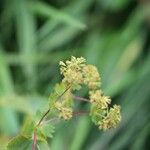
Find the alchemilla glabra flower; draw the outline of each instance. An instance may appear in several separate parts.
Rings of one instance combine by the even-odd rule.
[[[60,64],[60,72],[63,76],[62,83],[64,87],[64,91],[68,86],[70,92],[66,92],[62,97],[61,103],[58,103],[58,101],[55,101],[55,105],[54,103],[56,109],[59,110],[59,117],[64,119],[66,120],[71,119],[73,111],[72,106],[73,106],[73,91],[75,90],[79,90],[82,86],[82,85],[86,85],[89,89],[89,104],[91,108],[89,114],[92,120],[99,128],[99,129],[108,130],[106,129],[116,128],[117,124],[121,121],[120,106],[116,105],[112,107],[113,108],[109,107],[111,103],[111,100],[109,96],[105,96],[104,92],[101,89],[101,78],[99,73],[96,67],[92,65],[88,64],[86,64],[86,60],[83,57],[77,58],[73,56],[72,55],[71,60],[67,60],[66,62],[60,61],[59,66]],[[72,93],[72,95],[70,94],[70,98],[68,95],[68,99],[67,101],[64,97],[70,93],[71,93]],[[65,101],[65,104],[63,104],[63,101]]]

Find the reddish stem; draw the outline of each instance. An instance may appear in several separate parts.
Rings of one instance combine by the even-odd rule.
[[[77,96],[73,96],[74,99],[77,100],[86,102],[90,102],[90,100],[82,97]]]
[[[36,134],[36,127],[34,130],[33,139],[32,150],[36,150],[36,143],[37,139]]]
[[[90,112],[88,111],[79,111],[77,112],[73,112],[73,116],[77,115],[88,114]]]

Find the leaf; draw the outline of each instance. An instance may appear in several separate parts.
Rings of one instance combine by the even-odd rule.
[[[91,125],[88,117],[82,117],[84,118],[80,118],[80,119],[77,123],[74,136],[73,135],[73,139],[71,145],[69,149],[72,150],[77,150],[82,149],[82,147],[86,139],[87,135],[88,135],[90,130],[88,129],[90,129],[90,125]]]
[[[32,140],[21,135],[18,136],[14,138],[9,142],[7,146],[7,150],[31,150],[32,148]]]
[[[93,104],[91,107],[90,114],[92,122],[96,125],[99,123],[97,122],[101,120],[103,115],[105,115],[106,112],[103,110],[97,109],[96,105]]]
[[[28,62],[28,60],[32,53],[33,54],[34,54],[36,49],[36,34],[35,29],[36,31],[35,19],[31,11],[30,10],[29,6],[28,1],[24,0],[15,0],[14,3],[14,7],[15,11],[14,12],[17,30],[17,40],[20,52],[26,56]],[[33,90],[36,86],[36,77],[35,79],[36,73],[36,67],[32,64],[24,64],[23,69],[24,73],[25,71],[25,76],[27,77],[27,81],[25,82],[27,85],[29,90]],[[32,85],[31,83],[32,81]]]
[[[53,18],[53,19],[58,21],[59,22],[63,22],[70,25],[80,29],[85,29],[86,27],[85,25],[76,19],[75,19],[68,14],[62,11],[63,10],[58,10],[55,8],[49,5],[47,5],[41,2],[32,2],[31,4],[31,8],[33,11],[34,12],[41,15],[49,18]]]
[[[47,137],[52,138],[54,136],[52,135],[54,132],[55,127],[53,125],[49,124],[44,124],[46,125],[43,124],[41,128],[42,133]]]
[[[53,108],[53,105],[56,100],[58,96],[57,94],[53,92],[53,93],[50,94],[49,99],[49,107],[52,108]]]
[[[9,95],[14,93],[13,78],[12,80],[10,69],[7,63],[4,58],[4,54],[6,53],[2,53],[3,49],[0,44],[0,96],[3,95]],[[0,119],[1,117],[0,124],[0,129],[2,132],[3,133],[8,135],[11,134],[16,134],[18,132],[19,124],[17,117],[15,112],[8,108],[1,108],[0,106]],[[1,100],[0,98],[0,102],[1,104]]]
[[[80,90],[81,88],[82,87],[78,84],[76,84],[72,86],[72,89],[75,90]]]
[[[37,150],[51,150],[49,147],[48,143],[46,142],[38,142],[37,145]]]
[[[29,117],[27,118],[26,118],[23,124],[22,130],[21,131],[22,135],[26,137],[31,138],[34,130],[35,124],[31,118]]]
[[[60,95],[66,90],[66,86],[62,83],[58,84],[57,83],[54,89],[57,94]]]
[[[22,135],[20,135],[14,138],[9,142],[7,146],[7,150],[31,150],[32,148],[33,140],[30,138],[28,138]],[[45,148],[48,150],[49,149],[48,146],[47,142],[41,138],[39,140],[39,137],[37,137],[37,147],[38,149]]]
[[[36,130],[37,136],[37,140],[44,142],[46,142],[48,137],[51,138],[53,137],[52,133],[54,133],[54,126],[50,124],[42,124],[42,126],[37,127]]]
[[[58,84],[56,84],[54,88],[54,91],[50,94],[49,99],[50,104],[49,102],[50,109],[51,108],[52,108],[54,103],[58,98],[61,94],[62,96],[62,94],[66,89],[65,85],[62,83]]]
[[[35,117],[35,122],[37,122],[41,119],[44,114],[43,115],[43,111],[39,110],[37,110]]]

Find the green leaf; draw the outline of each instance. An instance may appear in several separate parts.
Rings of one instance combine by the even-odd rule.
[[[37,50],[36,45],[36,34],[35,29],[36,31],[35,19],[31,11],[30,10],[29,6],[28,1],[24,0],[14,0],[14,7],[15,11],[14,12],[17,30],[17,39],[19,48],[21,53],[26,56],[27,60],[28,60],[31,55],[35,53],[35,50]],[[29,90],[33,90],[36,86],[36,77],[35,79],[36,73],[36,67],[32,64],[24,64],[23,69],[27,78],[27,81],[25,82],[27,85]],[[32,85],[31,83],[32,81]]]
[[[80,90],[81,88],[82,87],[78,84],[76,84],[72,86],[72,89],[75,90]]]
[[[9,142],[7,146],[7,150],[31,150],[32,148],[32,140],[21,135],[20,135],[16,137]]]
[[[53,19],[58,21],[59,22],[63,22],[70,25],[80,29],[85,29],[86,27],[85,25],[76,19],[75,19],[68,14],[62,11],[63,10],[58,10],[55,8],[49,5],[47,5],[41,2],[32,2],[31,5],[31,9],[36,13],[49,18],[53,18]]]
[[[74,136],[73,135],[73,139],[71,145],[69,149],[72,150],[77,150],[82,149],[82,147],[85,141],[88,134],[89,134],[90,128],[90,124],[91,126],[89,119],[89,117],[81,117],[77,123]]]
[[[55,127],[53,125],[49,124],[43,124],[41,128],[42,133],[47,137],[52,138],[54,136],[52,135],[54,132]]]
[[[31,138],[34,130],[35,124],[31,118],[29,117],[27,118],[26,118],[23,124],[22,130],[21,131],[22,135],[26,137]]]
[[[43,125],[36,128],[37,138],[39,141],[46,142],[47,141],[47,137],[51,138],[54,136],[52,135],[54,132],[54,126],[50,124],[41,124]]]
[[[57,83],[54,89],[57,94],[60,95],[66,90],[66,86],[62,83],[58,84]]]
[[[58,98],[59,96],[63,94],[63,93],[66,89],[66,86],[62,83],[58,84],[56,84],[54,88],[54,91],[50,94],[49,99],[50,104],[49,102],[50,109],[51,108],[52,108],[54,103]]]
[[[92,104],[90,112],[91,119],[94,124],[97,125],[98,123],[102,118],[102,115],[103,117],[106,113],[106,111],[104,110],[98,109],[96,105]]]
[[[58,96],[57,94],[53,92],[53,93],[50,94],[49,99],[49,107],[52,108],[53,108],[53,105],[56,100]]]

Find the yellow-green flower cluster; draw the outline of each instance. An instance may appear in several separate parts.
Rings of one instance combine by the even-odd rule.
[[[96,91],[91,91],[89,92],[90,98],[90,102],[96,105],[98,108],[103,109],[107,109],[108,108],[108,104],[112,103],[111,102],[111,99],[108,97],[103,95],[102,91],[100,90],[94,90]]]
[[[120,121],[121,121],[120,106],[114,105],[113,108],[109,108],[109,104],[111,104],[111,99],[107,96],[105,96],[101,90],[94,90],[89,92],[91,105],[91,110],[90,114],[92,118],[92,120],[95,124],[99,126],[99,130],[100,129],[106,130],[111,128],[115,128]]]
[[[92,118],[92,120],[95,124],[99,126],[99,129],[107,130],[108,129],[115,128],[120,121],[121,121],[120,106],[116,105],[115,105],[111,108],[109,108],[109,106],[111,103],[111,99],[107,96],[105,96],[101,90],[94,90],[89,92],[91,105],[91,110],[90,114]]]
[[[78,86],[82,84],[88,85],[89,89],[96,89],[100,87],[100,76],[96,67],[92,65],[87,65],[85,59],[83,57],[77,58],[73,56],[72,56],[70,61],[65,61],[67,62],[60,61],[59,66],[60,64],[60,72],[64,77],[62,81],[63,82],[70,85],[74,85]]]
[[[99,128],[105,130],[112,128],[116,128],[117,124],[121,121],[120,106],[116,105],[114,105],[112,109],[111,107],[110,110],[107,115],[106,118],[105,116],[103,120],[102,118],[102,120],[98,122]]]
[[[60,61],[59,66],[60,64],[60,71],[61,73],[64,77],[62,81],[63,82],[70,85],[75,85],[82,84],[83,82],[83,77],[82,70],[85,65],[85,59],[83,57],[77,58],[76,58],[73,56],[72,56],[70,61],[65,61],[67,62]]]
[[[62,103],[58,101],[56,103],[55,101],[55,105],[54,103],[56,109],[59,110],[59,118],[61,118],[65,120],[68,120],[72,118],[72,108],[70,107],[64,107]]]
[[[90,90],[91,89],[96,89],[100,87],[100,79],[101,81],[100,76],[96,67],[92,65],[87,65],[85,66],[84,66],[83,70],[84,80],[84,84],[88,86]]]
[[[121,120],[120,107],[120,106],[115,105],[111,108],[108,106],[112,103],[110,97],[104,95],[104,94],[100,88],[101,83],[101,79],[98,71],[96,67],[92,65],[86,64],[86,62],[84,58],[83,57],[77,58],[73,56],[72,55],[71,60],[65,62],[61,61],[60,60],[59,66],[60,64],[60,72],[63,76],[62,82],[58,85],[57,86],[55,90],[58,91],[53,95],[55,96],[59,91],[60,95],[63,93],[60,100],[54,101],[54,107],[58,112],[59,110],[59,115],[58,113],[59,118],[63,118],[64,120],[68,120],[73,117],[71,116],[73,115],[72,102],[73,97],[72,94],[73,90],[78,89],[77,87],[79,87],[82,85],[86,85],[89,89],[89,101],[91,106],[90,115],[94,123],[99,126],[99,130],[100,129],[106,130],[111,128],[115,128],[120,121]],[[62,92],[69,87],[69,90],[64,93]]]

